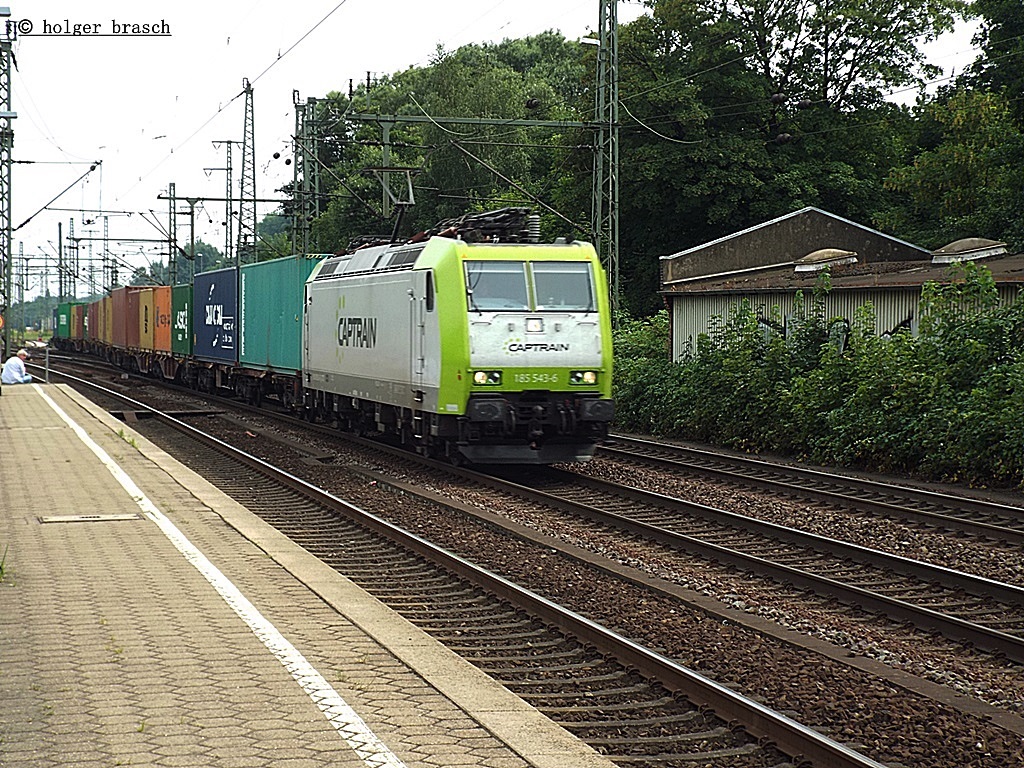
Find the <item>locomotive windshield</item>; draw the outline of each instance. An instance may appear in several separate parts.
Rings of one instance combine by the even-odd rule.
[[[596,308],[591,267],[590,263],[574,262],[530,262],[467,261],[465,264],[469,307],[471,311],[511,310],[516,311],[571,311],[594,312]]]
[[[498,262],[466,261],[466,276],[470,307],[474,311],[490,311],[503,309],[520,310],[530,310],[525,269],[525,262]]]
[[[590,312],[595,310],[595,303],[590,264],[577,262],[534,262],[532,268],[537,310],[579,311]]]

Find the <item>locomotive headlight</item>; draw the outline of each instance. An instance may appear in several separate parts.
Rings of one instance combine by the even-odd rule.
[[[544,331],[544,327],[543,318],[535,317],[526,318],[526,323],[525,327],[527,333],[540,333]]]
[[[473,373],[473,381],[475,385],[486,386],[488,385],[493,386],[501,384],[501,371],[486,371],[480,370]]]
[[[573,385],[577,385],[592,386],[596,384],[598,379],[596,371],[571,371],[569,377],[569,383]]]

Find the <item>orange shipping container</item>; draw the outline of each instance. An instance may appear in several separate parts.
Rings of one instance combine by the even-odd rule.
[[[154,303],[154,344],[153,348],[157,351],[171,353],[172,309],[172,290],[170,286],[158,286],[153,289]]]

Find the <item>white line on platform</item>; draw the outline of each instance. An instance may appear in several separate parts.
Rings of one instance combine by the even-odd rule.
[[[349,745],[370,768],[405,768],[405,764],[377,737],[362,719],[302,655],[251,603],[232,582],[209,561],[163,513],[150,501],[129,476],[89,435],[48,396],[38,384],[32,384],[49,405],[99,459],[137,504],[147,517],[157,524],[165,535],[184,556],[209,582],[268,649],[273,653]]]

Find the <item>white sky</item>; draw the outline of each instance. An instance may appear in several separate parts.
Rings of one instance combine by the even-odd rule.
[[[134,212],[108,215],[112,251],[139,267],[161,252],[158,244],[115,242],[119,238],[158,238],[161,233],[142,219],[143,212],[167,227],[168,201],[158,199],[174,181],[178,197],[224,197],[225,177],[224,169],[226,152],[214,140],[242,140],[245,100],[238,97],[245,77],[254,83],[256,179],[258,197],[278,197],[274,190],[292,178],[290,137],[294,127],[293,90],[303,98],[347,90],[349,80],[364,81],[367,72],[386,74],[428,64],[439,44],[451,51],[464,44],[518,38],[553,28],[575,38],[597,26],[598,0],[343,0],[297,0],[287,3],[264,0],[184,0],[151,4],[125,0],[9,0],[12,20],[31,23],[31,34],[20,34],[13,48],[18,65],[11,78],[14,119],[13,227],[33,218],[14,233],[14,253],[31,257],[27,298],[39,293],[41,269],[49,256],[51,291],[56,291],[54,272],[58,221],[66,238],[72,218],[76,237],[102,237],[101,214],[78,212],[84,208]],[[972,61],[969,30],[928,49],[934,63],[945,68]],[[196,236],[223,250],[223,203],[210,203],[196,216]],[[110,37],[114,20],[124,24],[168,24],[170,37]],[[95,23],[102,36],[44,35],[45,27]],[[637,2],[619,2],[619,22],[625,24],[643,11]],[[42,212],[36,213],[97,161],[103,164]],[[178,215],[178,241],[188,241],[188,216]],[[235,190],[240,176],[241,146],[233,147]],[[90,242],[82,240],[80,256],[87,257]],[[103,243],[90,243],[97,258]],[[260,205],[258,217],[275,207]]]

